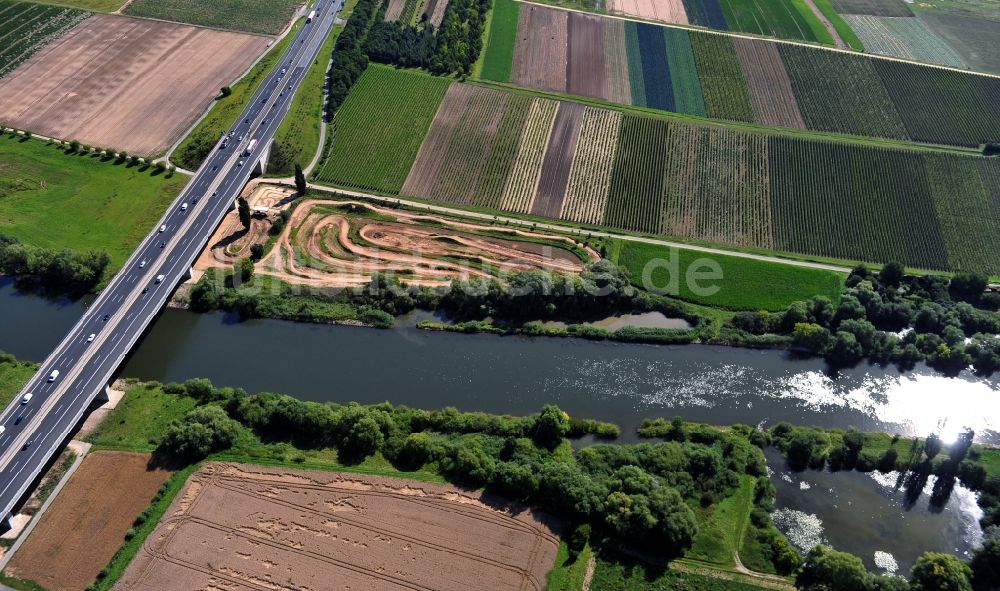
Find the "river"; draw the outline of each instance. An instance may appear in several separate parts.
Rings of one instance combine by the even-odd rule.
[[[421,331],[412,326],[414,318],[391,330],[256,320],[241,322],[226,313],[197,314],[171,309],[163,312],[125,364],[122,375],[170,382],[205,376],[220,385],[240,386],[250,391],[285,392],[307,400],[372,403],[386,401],[424,408],[454,407],[498,413],[528,414],[548,403],[556,403],[572,414],[615,422],[622,428],[623,440],[636,440],[635,429],[644,417],[680,415],[690,420],[721,424],[741,423],[770,425],[779,421],[924,436],[938,430],[946,440],[966,425],[975,429],[979,440],[1000,445],[1000,386],[995,379],[947,378],[922,365],[907,373],[865,364],[830,376],[819,359],[800,359],[783,352],[696,345],[642,345],[555,338],[506,337]],[[947,511],[903,507],[897,491],[867,474],[818,472],[791,475],[772,457],[779,508],[793,513],[785,528],[792,537],[809,529],[838,548],[856,552],[874,567],[875,552],[891,553],[904,573],[920,549],[939,549],[965,554],[979,538],[974,496],[959,486]],[[17,293],[9,282],[0,282],[0,348],[25,359],[41,360],[82,313],[85,302],[52,301]]]
[[[307,400],[374,403],[385,401],[426,408],[454,406],[460,409],[515,414],[532,413],[546,403],[556,403],[572,414],[616,422],[628,440],[643,417],[679,415],[690,420],[722,424],[773,424],[784,419],[793,423],[921,435],[940,430],[945,440],[967,426],[975,428],[979,440],[1000,445],[1000,386],[996,379],[947,378],[922,365],[907,373],[865,364],[830,376],[821,360],[797,358],[784,352],[697,345],[643,345],[556,338],[507,337],[420,331],[410,322],[390,330],[258,320],[240,322],[226,313],[195,314],[170,308],[162,313],[127,361],[122,375],[169,382],[205,376],[217,384],[243,387],[249,391],[285,392]],[[40,360],[53,348],[82,312],[85,302],[53,301],[18,293],[9,282],[0,282],[0,348],[24,359]]]

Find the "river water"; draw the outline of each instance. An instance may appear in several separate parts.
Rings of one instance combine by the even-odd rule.
[[[797,358],[784,352],[695,345],[664,346],[598,342],[575,339],[510,337],[421,331],[412,326],[414,318],[391,330],[256,320],[241,322],[226,313],[197,314],[171,309],[163,312],[126,362],[122,375],[170,382],[205,376],[216,384],[287,393],[307,400],[373,403],[385,401],[424,408],[452,407],[498,413],[525,414],[537,411],[544,403],[555,403],[574,415],[611,421],[621,426],[624,440],[635,440],[635,429],[644,417],[679,415],[689,420],[721,424],[741,423],[770,425],[779,421],[924,436],[937,430],[947,440],[966,426],[975,429],[979,440],[1000,445],[1000,383],[967,375],[949,379],[922,365],[907,373],[865,364],[831,376],[821,360]],[[911,566],[916,550],[939,549],[965,553],[976,541],[976,509],[973,496],[959,487],[947,511],[904,509],[894,492],[868,475],[853,473],[803,473],[785,482],[781,462],[772,461],[780,508],[814,517],[822,526],[818,535],[836,547],[858,553],[874,568],[875,551],[891,553],[903,573]],[[9,281],[0,280],[0,348],[25,359],[40,360],[54,347],[83,311],[86,302],[51,301],[16,292]]]

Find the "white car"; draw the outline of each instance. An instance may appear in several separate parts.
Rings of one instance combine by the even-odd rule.
[[[243,160],[239,161],[237,165],[238,167],[242,167],[243,165],[243,161],[241,161]]]
[[[187,203],[183,203],[181,206],[180,210],[183,212],[187,210],[188,209],[188,205]]]
[[[161,225],[161,227],[159,229],[159,233],[163,233],[166,229],[166,225]]]
[[[157,276],[155,280],[155,283],[159,284],[160,283],[164,280],[165,276],[162,274],[161,274]]]
[[[57,370],[53,370],[50,374],[47,381],[50,383],[54,382],[58,377],[59,375],[59,371]]]
[[[29,403],[33,395],[32,393],[27,393],[22,397],[21,401],[21,405],[25,405]]]
[[[86,341],[88,343],[95,341],[96,335],[95,333],[91,333],[88,337]]]
[[[146,266],[147,262],[146,260],[142,260],[139,265],[139,268],[143,268]]]

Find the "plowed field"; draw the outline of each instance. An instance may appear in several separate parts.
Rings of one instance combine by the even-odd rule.
[[[50,591],[78,591],[93,582],[100,569],[107,563],[122,544],[123,538],[136,516],[142,512],[170,473],[163,470],[147,470],[149,454],[100,451],[89,454],[44,515],[38,525],[12,559],[4,572],[16,577],[35,581]]]
[[[418,590],[463,591],[478,589],[530,591],[543,589],[557,551],[558,539],[538,517],[475,493],[445,486],[369,476],[218,463],[209,463],[192,476],[115,588],[119,591],[214,589],[283,589]]]
[[[219,88],[232,82],[265,48],[268,38],[111,15],[98,15],[91,17],[40,52],[0,82],[0,120],[19,128],[62,139],[76,139],[86,144],[121,149],[141,155],[151,155],[164,151],[212,101]]]

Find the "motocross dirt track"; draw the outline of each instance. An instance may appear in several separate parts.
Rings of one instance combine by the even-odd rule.
[[[188,482],[115,587],[116,591],[213,589],[242,590],[297,589],[463,591],[482,588],[488,580],[490,589],[527,591],[544,589],[559,541],[539,516],[482,495],[448,486],[362,475],[221,463],[206,463]]]

